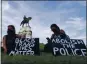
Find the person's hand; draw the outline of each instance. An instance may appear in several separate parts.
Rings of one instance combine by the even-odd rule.
[[[50,40],[48,36],[46,39],[49,40]]]

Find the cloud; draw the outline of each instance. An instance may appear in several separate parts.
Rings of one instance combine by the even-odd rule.
[[[82,18],[70,18],[70,20],[65,22],[67,23],[66,24],[72,25],[74,29],[75,27],[77,30],[81,30],[85,28],[86,26],[86,20],[85,20]]]
[[[84,20],[84,17],[80,17],[78,15],[75,14],[77,13],[76,8],[70,8],[68,9],[66,7],[68,7],[69,5],[72,5],[72,3],[70,4],[70,2],[67,3],[67,2],[64,4],[63,2],[57,2],[57,3],[53,2],[53,5],[52,2],[43,2],[42,0],[41,2],[37,2],[35,1],[33,2],[33,1],[25,1],[24,3],[23,1],[5,1],[5,2],[3,2],[3,15],[2,15],[3,18],[2,19],[3,19],[3,23],[2,24],[3,26],[2,26],[2,29],[3,29],[3,35],[5,35],[6,34],[7,27],[9,24],[13,24],[15,26],[16,29],[16,33],[18,33],[19,30],[20,29],[20,24],[23,19],[23,16],[26,15],[28,17],[28,16],[31,16],[33,19],[30,21],[30,25],[33,33],[33,37],[39,37],[40,38],[40,41],[41,43],[46,43],[46,37],[50,37],[52,33],[52,32],[51,33],[50,26],[52,23],[56,23],[61,29],[64,29],[68,35],[69,35],[71,38],[75,38],[74,36],[79,37],[79,36],[83,36],[81,38],[83,38],[84,37],[84,40],[85,40],[85,36],[83,35],[78,34],[80,32],[80,29],[81,31],[83,30],[83,31],[85,31],[85,23],[87,22]],[[63,6],[66,6],[65,8],[62,8]],[[53,6],[54,8],[52,9],[52,7],[51,6]],[[57,3],[60,3],[60,4],[57,4]],[[67,6],[65,4],[67,4]],[[20,3],[22,3],[20,4]],[[60,4],[62,4],[60,5]],[[55,7],[55,6],[57,6]],[[55,5],[54,4],[55,4]]]
[[[9,9],[9,5],[7,1],[2,1],[2,11],[5,11]]]
[[[86,20],[81,17],[81,18],[76,17],[74,18],[70,17],[72,18],[69,18],[66,22],[66,28],[65,29],[67,33],[70,37],[70,38],[75,39],[80,39],[84,40],[84,41],[86,45]]]

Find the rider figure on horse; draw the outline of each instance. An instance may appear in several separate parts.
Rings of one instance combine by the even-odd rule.
[[[25,23],[27,26],[27,23],[30,28],[29,24],[29,21],[33,18],[31,17],[26,18],[26,16],[24,16],[23,20],[20,25],[21,26],[22,24],[22,28],[23,27]]]

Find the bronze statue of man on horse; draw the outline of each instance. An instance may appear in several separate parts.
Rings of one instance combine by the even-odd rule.
[[[22,28],[23,27],[25,23],[27,27],[27,24],[30,28],[29,23],[29,22],[32,18],[33,17],[28,17],[28,19],[25,15],[23,19],[23,20],[20,25],[21,26],[22,24]]]

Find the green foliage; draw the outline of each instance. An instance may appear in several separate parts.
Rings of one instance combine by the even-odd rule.
[[[32,56],[28,55],[22,56],[23,55],[12,56],[4,55],[2,52],[1,57],[1,63],[4,64],[87,64],[87,57],[75,56],[58,56],[56,57],[54,56],[50,53],[39,52],[42,54],[39,56]],[[40,43],[40,51],[44,50],[44,44],[42,43]]]
[[[44,49],[44,43],[40,43],[40,51],[43,51]]]
[[[50,54],[43,53],[41,56],[29,56],[31,55],[26,56],[22,56],[20,55],[16,56],[12,56],[4,55],[2,53],[1,62],[3,64],[86,64],[87,62],[86,61],[87,57],[82,57],[76,56],[70,57],[72,56],[59,56],[55,57]]]

